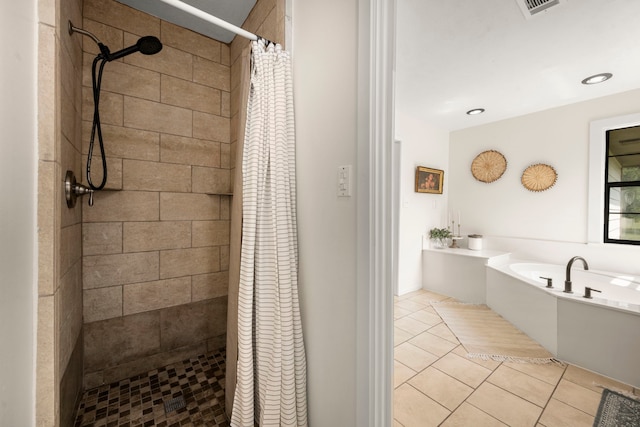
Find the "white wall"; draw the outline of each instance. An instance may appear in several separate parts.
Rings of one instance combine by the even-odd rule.
[[[400,197],[398,267],[398,295],[422,288],[422,236],[434,227],[447,227],[447,199],[449,192],[449,182],[451,175],[449,168],[449,132],[425,123],[418,118],[398,109],[395,116],[396,138],[401,141]],[[415,193],[415,172],[417,165],[444,170],[443,195]]]
[[[294,96],[296,117],[298,216],[300,267],[299,282],[302,320],[307,353],[309,420],[311,426],[356,426],[356,193],[349,198],[338,198],[336,194],[336,174],[338,165],[353,165],[353,176],[356,177],[357,109],[357,49],[358,19],[357,0],[293,0],[293,30]]]
[[[639,248],[620,245],[587,245],[588,167],[589,125],[592,120],[640,112],[640,89],[544,111],[472,128],[452,132],[450,136],[450,206],[461,211],[464,234],[477,233],[487,236],[487,247],[513,251],[517,256],[564,264],[571,255],[583,255],[587,258],[592,268],[626,272],[640,269],[637,259]],[[475,180],[470,171],[471,162],[478,153],[493,148],[504,154],[508,162],[507,171],[498,181],[488,184]],[[525,167],[535,163],[545,163],[554,167],[559,175],[555,186],[543,192],[530,192],[521,185],[520,179]]]
[[[21,2],[0,2],[0,51],[3,57],[0,69],[0,156],[0,270],[0,287],[2,294],[0,303],[0,426],[29,426],[34,424],[34,343],[35,249],[36,107],[35,101],[36,37],[36,1]]]

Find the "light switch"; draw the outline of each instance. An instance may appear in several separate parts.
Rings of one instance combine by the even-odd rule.
[[[351,165],[346,165],[344,166],[339,166],[337,174],[337,193],[338,197],[351,197]]]

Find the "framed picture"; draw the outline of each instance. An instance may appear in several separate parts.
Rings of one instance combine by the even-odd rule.
[[[420,166],[416,167],[415,180],[415,191],[419,193],[443,194],[444,171]]]

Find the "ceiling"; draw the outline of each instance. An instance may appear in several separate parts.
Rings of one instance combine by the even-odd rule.
[[[225,43],[230,43],[233,39],[235,34],[200,19],[194,17],[159,0],[118,0],[119,2],[170,22],[183,27],[188,28],[196,32]],[[197,8],[216,17],[220,18],[236,26],[241,27],[257,0],[181,0],[182,2]]]
[[[629,90],[640,87],[640,0],[566,0],[527,19],[515,0],[397,0],[396,102],[397,114],[406,114],[445,130],[456,130]],[[585,77],[602,72],[611,72],[615,77],[599,85],[581,85]],[[466,111],[477,107],[486,108],[484,115],[466,116]]]

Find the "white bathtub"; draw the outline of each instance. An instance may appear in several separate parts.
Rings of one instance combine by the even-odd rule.
[[[566,265],[541,264],[523,261],[511,261],[503,266],[487,266],[486,280],[487,284],[487,305],[518,327],[553,353],[557,358],[637,387],[640,383],[640,277],[626,274],[611,273],[600,271],[584,271],[581,261],[574,262],[571,272],[573,294],[563,293]],[[585,286],[602,291],[598,293],[592,292],[593,299],[583,298]],[[553,278],[553,289],[546,288],[547,281],[540,276]]]

